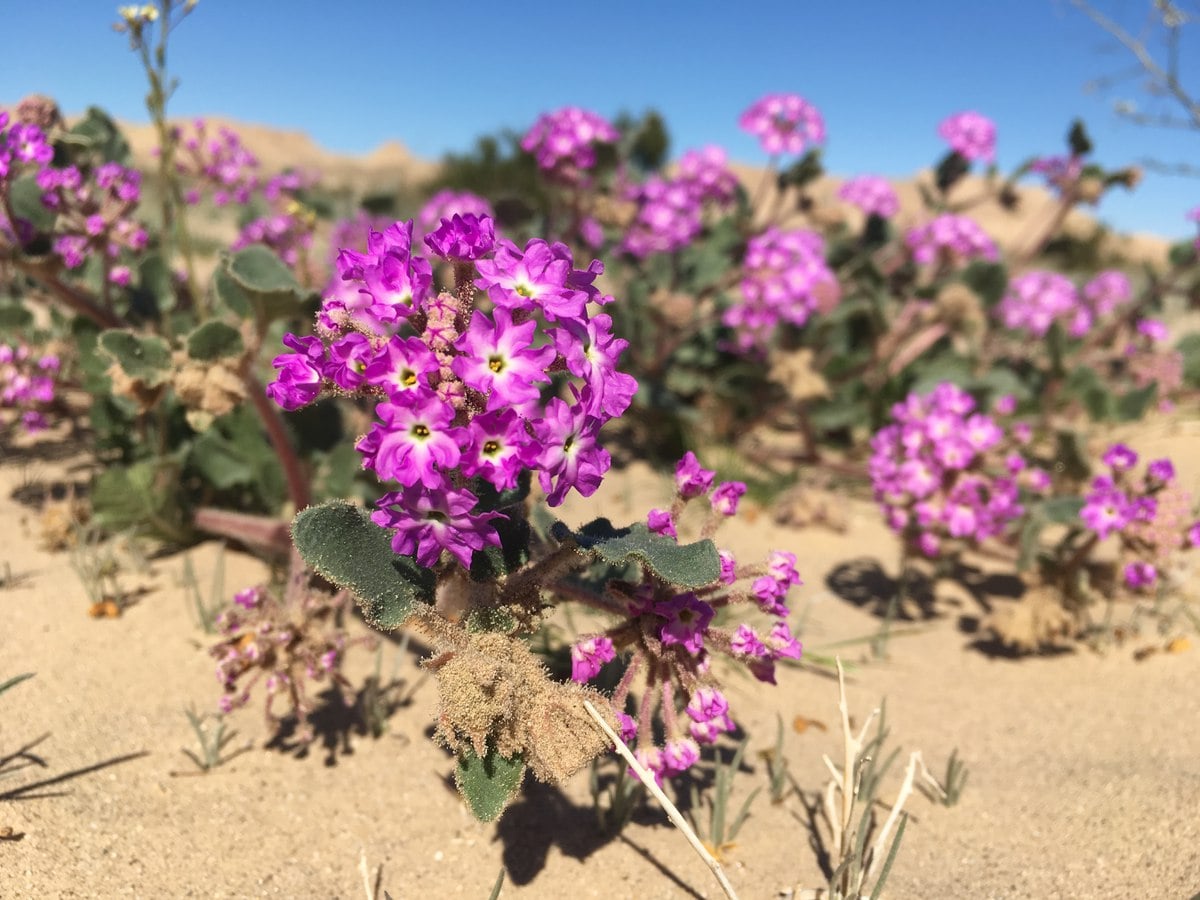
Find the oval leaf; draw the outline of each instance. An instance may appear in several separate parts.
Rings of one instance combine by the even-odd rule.
[[[297,551],[315,571],[338,586],[349,589],[359,600],[364,616],[373,627],[386,632],[399,627],[417,602],[431,602],[434,588],[434,573],[393,552],[389,532],[371,521],[366,510],[341,502],[332,502],[304,510],[293,520],[292,535]]]
[[[469,749],[459,756],[455,772],[456,785],[467,802],[476,818],[484,822],[494,821],[500,815],[519,790],[525,771],[525,762],[520,754],[510,759],[501,757],[494,748],[489,748],[487,753],[482,759]]]
[[[599,518],[584,526],[576,533],[560,522],[551,530],[554,537],[561,541],[570,538],[605,562],[619,564],[633,558],[665,581],[680,587],[702,587],[716,582],[720,575],[720,562],[717,550],[712,541],[706,539],[682,546],[669,537],[652,533],[643,522],[623,528],[615,528],[607,518]]]
[[[212,361],[223,358],[238,357],[244,352],[244,344],[240,332],[235,328],[223,322],[217,321],[210,321],[191,332],[187,338],[187,350],[190,358],[201,361]]]

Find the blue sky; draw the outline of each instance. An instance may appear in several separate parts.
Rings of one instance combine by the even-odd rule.
[[[477,135],[504,127],[524,129],[543,111],[572,103],[606,114],[655,108],[665,116],[673,136],[672,153],[706,143],[722,143],[736,160],[762,162],[763,154],[735,125],[740,111],[766,92],[799,92],[820,108],[828,124],[827,167],[836,174],[875,173],[902,177],[932,163],[944,150],[935,128],[947,113],[974,108],[998,122],[1000,165],[1007,168],[1036,153],[1059,153],[1071,118],[1084,117],[1097,145],[1097,161],[1114,168],[1150,155],[1172,162],[1197,160],[1200,133],[1151,130],[1117,120],[1111,104],[1120,97],[1143,98],[1133,80],[1102,94],[1084,93],[1089,79],[1129,68],[1129,57],[1066,0],[918,0],[852,3],[613,0],[603,3],[458,3],[203,0],[172,37],[171,65],[181,82],[170,109],[175,116],[214,114],[308,131],[320,144],[337,151],[366,152],[385,140],[398,139],[421,157],[469,147]],[[0,60],[0,102],[11,103],[30,92],[53,94],[68,113],[99,103],[121,119],[144,121],[144,81],[126,37],[111,31],[117,3],[104,0],[52,0],[5,5],[8,40]],[[1151,175],[1135,194],[1107,198],[1099,215],[1116,227],[1184,237],[1192,232],[1183,214],[1200,201],[1200,180]],[[1149,0],[1095,0],[1097,6],[1135,28]]]

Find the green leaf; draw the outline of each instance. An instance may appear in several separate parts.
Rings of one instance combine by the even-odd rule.
[[[1073,156],[1082,157],[1090,154],[1093,149],[1093,144],[1082,120],[1076,118],[1072,124],[1066,140]]]
[[[1079,434],[1073,431],[1061,430],[1056,433],[1055,468],[1071,479],[1080,481],[1088,477],[1092,471],[1083,448],[1084,444]]]
[[[219,267],[214,271],[212,283],[213,292],[219,302],[225,307],[242,318],[250,318],[254,312],[254,307],[248,295],[224,267]]]
[[[0,684],[0,695],[9,689],[34,676],[34,673],[24,673],[13,677]]]
[[[976,260],[969,265],[962,273],[962,281],[983,300],[986,307],[994,306],[1003,298],[1008,286],[1008,275],[1006,267],[1002,264]]]
[[[492,522],[501,542],[499,547],[489,545],[473,554],[470,572],[472,579],[482,582],[491,581],[507,575],[524,565],[529,559],[529,550],[530,526],[523,516],[511,515],[503,519],[497,519]]]
[[[245,297],[259,318],[268,320],[301,314],[303,303],[317,295],[300,287],[290,269],[267,246],[256,244],[245,248],[223,260],[223,268]],[[219,294],[222,287],[219,281],[217,287]]]
[[[1168,253],[1168,259],[1172,266],[1176,268],[1184,268],[1194,263],[1197,257],[1197,250],[1193,241],[1189,241],[1177,243],[1170,247]]]
[[[604,562],[619,565],[631,557],[659,577],[671,584],[682,587],[702,587],[716,582],[720,574],[720,561],[715,544],[707,539],[684,545],[667,536],[651,533],[645,523],[638,523],[621,529],[615,528],[607,518],[597,518],[574,533],[561,521],[553,527],[552,534],[559,541],[573,540],[583,549],[589,551]]]
[[[495,820],[515,796],[521,785],[525,770],[525,761],[520,754],[510,759],[501,757],[494,748],[490,748],[482,759],[469,749],[460,754],[455,772],[456,785],[478,820],[488,822]]]
[[[224,358],[240,357],[245,348],[241,334],[237,329],[223,322],[214,320],[201,325],[187,336],[187,352],[192,359],[203,361],[212,361]]]
[[[1064,524],[1075,524],[1079,519],[1080,512],[1084,504],[1083,497],[1061,496],[1048,499],[1034,507],[1035,512],[1043,518],[1047,523]]]
[[[1200,333],[1194,333],[1186,336],[1177,343],[1176,350],[1183,356],[1184,366],[1184,381],[1192,387],[1200,387]]]
[[[172,310],[176,304],[175,284],[170,270],[160,253],[150,253],[143,256],[138,263],[138,281],[137,292],[142,295],[142,305],[149,307],[157,314]]]
[[[1158,388],[1157,382],[1153,382],[1142,388],[1130,391],[1116,400],[1114,412],[1117,419],[1123,422],[1136,421],[1142,418],[1157,396]]]
[[[9,187],[9,200],[13,214],[19,220],[25,220],[39,232],[48,232],[53,228],[58,214],[47,208],[42,202],[43,190],[38,186],[35,175],[27,175],[14,180]]]
[[[286,291],[297,291],[301,288],[287,265],[267,247],[261,244],[255,244],[242,249],[228,258],[227,267],[230,275],[245,289],[253,293],[268,294]]]
[[[128,466],[110,466],[94,478],[92,486],[92,501],[95,523],[113,532],[133,529],[176,543],[185,543],[189,536],[184,503],[179,493],[180,482],[176,463],[170,458],[163,460],[144,460]]]
[[[364,616],[373,627],[385,631],[399,628],[417,602],[433,602],[434,573],[393,551],[389,532],[371,521],[366,510],[337,501],[306,509],[297,515],[292,524],[292,537],[297,550],[313,569],[330,581],[353,592],[360,602]]]
[[[152,335],[142,336],[128,330],[111,329],[102,332],[99,338],[100,347],[117,362],[130,378],[141,380],[150,388],[165,383],[172,369],[171,349],[165,339]]]
[[[0,328],[9,329],[21,329],[29,327],[33,321],[33,317],[31,313],[18,303],[5,303],[0,305]]]
[[[822,161],[822,152],[820,148],[813,148],[808,151],[793,165],[779,173],[777,181],[781,189],[791,185],[797,186],[802,188],[820,178],[824,172]]]
[[[98,154],[107,162],[128,163],[130,155],[130,146],[114,121],[99,107],[93,106],[88,108],[84,117],[67,132],[66,142],[81,145]]]

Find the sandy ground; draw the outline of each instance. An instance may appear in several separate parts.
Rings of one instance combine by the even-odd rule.
[[[128,586],[149,589],[119,620],[94,620],[66,556],[38,549],[35,514],[12,498],[32,494],[32,486],[85,477],[68,459],[46,460],[58,446],[42,443],[0,461],[0,574],[8,563],[16,583],[1,591],[0,678],[31,670],[37,676],[0,697],[0,759],[27,750],[7,765],[37,761],[0,779],[0,820],[18,839],[0,841],[0,897],[365,897],[358,866],[361,852],[391,897],[487,897],[501,865],[509,872],[504,897],[718,897],[720,890],[658,809],[648,808],[615,840],[597,834],[583,774],[558,790],[532,782],[498,825],[478,825],[446,784],[452,762],[427,736],[437,699],[433,682],[421,683],[414,656],[386,644],[383,665],[415,688],[381,740],[361,736],[336,712],[325,717],[321,743],[305,756],[264,746],[269,735],[256,707],[235,714],[230,722],[250,748],[208,775],[196,775],[180,748],[195,746],[183,707],[212,708],[219,694],[203,633],[193,622],[177,583],[183,556],[155,560],[149,573],[126,575]],[[1200,890],[1200,650],[1134,661],[1130,646],[1102,656],[1088,651],[1016,660],[983,652],[963,627],[983,610],[966,592],[946,592],[935,617],[893,640],[888,661],[871,662],[860,644],[840,650],[851,663],[850,705],[859,720],[886,696],[892,746],[921,750],[936,773],[956,746],[971,770],[961,803],[947,809],[918,796],[887,895],[898,898],[1001,897],[1190,897]],[[803,637],[810,650],[875,632],[877,619],[833,593],[828,576],[852,559],[868,560],[894,573],[896,546],[869,506],[851,502],[847,533],[782,529],[763,515],[720,534],[721,543],[747,556],[775,546],[796,551],[806,585],[793,591],[793,608],[807,608]],[[736,716],[750,737],[749,767],[735,780],[734,802],[768,779],[758,752],[773,744],[777,712],[790,724],[797,715],[826,725],[788,732],[785,748],[791,770],[809,798],[826,782],[821,753],[840,759],[836,682],[821,670],[789,669],[774,689],[741,678],[728,682]],[[774,897],[790,888],[823,884],[799,799],[772,806],[763,792],[728,858],[729,875],[743,898]],[[568,505],[563,518],[576,522],[600,513],[624,522],[668,490],[665,480],[637,469],[612,475],[592,502]],[[1146,453],[1197,446],[1196,428],[1142,428]],[[262,566],[248,556],[225,554],[228,591],[262,578]],[[215,543],[190,551],[203,586],[218,554]],[[1182,476],[1200,487],[1200,454],[1192,454]],[[881,792],[890,802],[901,779],[897,764]],[[349,672],[361,680],[374,661],[362,653]]]

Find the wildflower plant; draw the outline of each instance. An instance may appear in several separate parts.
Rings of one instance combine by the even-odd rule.
[[[387,488],[370,513],[342,504],[313,507],[297,516],[292,532],[298,550],[319,574],[356,594],[370,623],[385,630],[407,623],[426,633],[435,646],[427,665],[438,679],[441,703],[436,737],[458,757],[457,781],[478,817],[495,818],[518,787],[527,766],[542,780],[560,781],[602,753],[607,742],[582,705],[589,698],[606,710],[609,724],[638,745],[640,757],[657,776],[684,770],[698,757],[698,744],[732,727],[708,659],[720,651],[770,682],[773,660],[801,652],[784,621],[786,589],[798,581],[790,554],[776,554],[763,566],[738,567],[708,539],[721,519],[735,513],[744,485],[714,483],[714,475],[689,456],[677,470],[678,497],[673,507],[623,529],[602,518],[574,530],[560,521],[540,529],[531,518],[530,490],[535,482],[546,505],[557,508],[572,490],[587,498],[599,488],[611,461],[599,442],[600,428],[627,410],[637,384],[618,367],[624,342],[613,336],[608,297],[595,286],[601,262],[578,269],[567,246],[533,238],[522,247],[496,238],[493,220],[468,214],[445,219],[423,242],[455,280],[439,287],[432,263],[412,245],[412,222],[370,234],[367,252],[342,252],[338,269],[351,289],[323,303],[316,336],[288,336],[269,393],[283,408],[297,408],[330,391],[373,401],[376,419],[357,445],[363,463]],[[572,650],[572,682],[554,683],[519,636],[538,629],[551,608],[564,601],[578,601],[616,621],[609,628],[581,639]],[[778,620],[762,637],[749,625],[716,627],[715,610],[735,602],[760,607]],[[676,520],[690,499],[710,508],[700,541],[681,545],[674,536]],[[617,653],[628,654],[626,673],[610,701],[586,685]],[[637,692],[636,719],[625,708]]]
[[[261,681],[267,722],[275,730],[283,717],[274,710],[280,701],[297,723],[296,738],[302,746],[316,738],[309,719],[315,707],[313,692],[326,683],[341,691],[345,706],[354,704],[352,685],[342,672],[345,655],[354,645],[375,645],[374,637],[350,638],[342,625],[349,598],[345,590],[331,596],[307,587],[302,572],[295,569],[288,589],[281,595],[262,586],[251,586],[235,593],[231,604],[216,617],[216,626],[221,638],[209,651],[217,661],[216,673],[223,690],[218,706],[222,716],[248,704],[252,693]]]

